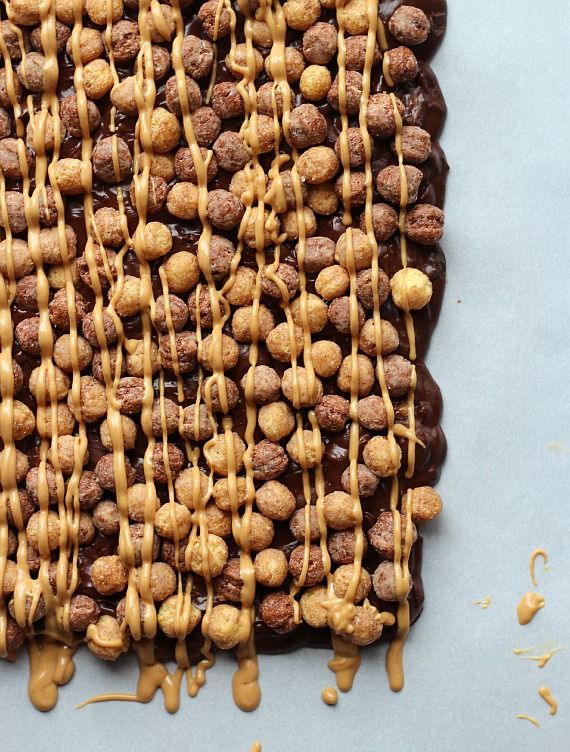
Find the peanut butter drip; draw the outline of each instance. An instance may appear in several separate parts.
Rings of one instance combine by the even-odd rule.
[[[538,585],[535,574],[535,566],[537,558],[541,557],[543,559],[543,563],[545,571],[549,570],[548,569],[548,556],[547,552],[543,549],[535,549],[531,554],[529,561],[529,570],[531,581],[534,587],[537,587]]]
[[[522,657],[523,659],[535,662],[538,668],[543,668],[552,658],[552,657],[563,649],[552,644],[548,644],[533,648],[518,648],[513,650],[514,654]],[[531,653],[535,653],[535,655],[530,655]]]
[[[549,714],[552,716],[556,714],[558,709],[558,705],[552,694],[551,690],[545,686],[541,686],[538,691],[539,696],[548,704],[549,708]]]
[[[540,724],[538,720],[535,718],[529,715],[523,714],[518,714],[517,713],[516,718],[521,720],[525,720],[529,722],[537,728],[540,728]]]
[[[529,624],[540,610],[544,607],[545,603],[544,597],[535,592],[527,592],[522,597],[517,607],[517,617],[520,625],[525,625]]]

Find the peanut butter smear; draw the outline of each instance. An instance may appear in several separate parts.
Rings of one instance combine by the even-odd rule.
[[[538,691],[539,696],[548,704],[549,708],[549,714],[552,716],[556,714],[558,709],[558,705],[553,697],[550,689],[545,686],[541,686]]]
[[[492,598],[491,600],[491,596],[486,596],[481,600],[477,600],[473,602],[473,605],[479,606],[482,610],[484,610],[488,609],[491,604]]]
[[[322,689],[322,701],[331,706],[352,687],[361,663],[361,648],[382,639],[391,640],[385,660],[390,688],[404,688],[404,645],[423,598],[415,523],[430,520],[416,511],[415,488],[434,484],[446,449],[437,418],[424,420],[425,404],[441,410],[439,393],[422,360],[441,302],[445,265],[438,243],[412,239],[407,128],[416,116],[403,111],[397,93],[417,90],[414,97],[430,96],[443,121],[440,89],[424,60],[435,50],[444,28],[441,0],[418,0],[433,39],[418,51],[420,82],[397,80],[398,41],[378,0],[367,2],[364,16],[354,18],[347,0],[331,0],[317,8],[316,20],[336,23],[331,67],[310,65],[337,80],[338,104],[309,98],[292,69],[291,52],[298,54],[308,72],[310,55],[302,56],[304,21],[294,17],[294,4],[274,0],[215,0],[211,30],[199,14],[207,3],[182,0],[123,2],[119,0],[4,0],[4,16],[18,53],[0,36],[4,75],[2,89],[21,176],[18,180],[37,300],[37,359],[33,438],[21,445],[13,357],[19,358],[16,247],[22,232],[11,229],[8,195],[12,178],[0,170],[0,216],[7,256],[0,292],[0,583],[15,582],[0,606],[0,657],[13,659],[12,632],[16,626],[30,656],[29,698],[38,710],[50,710],[75,671],[73,655],[81,642],[102,659],[115,660],[132,647],[137,659],[138,680],[131,693],[105,692],[76,706],[113,701],[148,703],[159,693],[169,714],[179,710],[183,691],[194,698],[206,682],[217,649],[233,650],[237,662],[231,686],[234,703],[243,711],[255,711],[261,700],[256,643],[294,646],[314,626],[315,642],[333,646],[329,664],[337,686]],[[280,380],[279,397],[291,415],[290,432],[268,442],[283,452],[291,475],[269,475],[293,490],[305,533],[295,537],[302,564],[293,576],[288,516],[263,517],[273,531],[269,546],[258,546],[260,469],[255,452],[263,438],[257,370],[270,364]],[[312,239],[327,222],[322,239],[336,243],[334,261],[346,280],[347,321],[332,337],[343,359],[344,387],[336,371],[323,375],[317,348],[334,322],[328,312],[320,329],[314,325],[316,277]],[[221,166],[215,138],[205,144],[193,90],[200,89],[200,105],[213,103],[218,84],[230,81],[243,105],[238,132],[221,117],[221,132],[238,135],[246,155],[239,177]],[[311,100],[326,116],[327,137],[338,170],[323,183],[309,183],[294,125],[295,109]],[[394,596],[376,593],[368,550],[371,509],[392,516],[393,552],[378,555],[393,568]],[[390,276],[422,267],[439,287],[435,306],[417,317],[410,289],[380,295]],[[81,486],[101,459],[105,449],[111,481],[100,485],[102,504],[116,502],[114,534],[98,528]],[[399,193],[385,205],[395,217],[391,239],[379,241],[376,224],[378,153],[398,171]],[[231,231],[219,228],[210,206],[213,167],[231,175],[230,192],[244,214]],[[227,365],[227,341],[242,305],[236,303],[244,268],[249,274],[247,337],[231,339],[239,351],[239,407],[235,409],[232,367]],[[191,252],[198,271],[188,303],[165,267],[171,250]],[[31,536],[21,493],[29,483],[17,474],[23,447],[37,475],[37,535]],[[447,165],[438,145],[425,169],[427,207],[439,211]],[[322,394],[339,396],[349,408],[342,433],[324,426],[319,414]],[[363,450],[374,434],[382,433],[393,472],[376,474],[364,463]],[[350,573],[340,591],[330,535],[351,533]],[[287,339],[285,359],[270,358],[263,316],[278,314]],[[196,201],[187,218],[158,209],[161,169],[167,207],[181,184]],[[189,71],[188,35],[208,45],[212,67],[196,82]],[[349,501],[350,522],[336,527],[328,521],[326,496],[341,487]],[[385,428],[366,427],[359,413],[364,395],[381,397],[386,413]],[[362,355],[362,271],[370,272],[370,300],[364,317],[373,323],[373,354]],[[379,92],[386,94],[391,135],[371,135],[370,108]],[[266,584],[257,570],[268,547],[285,561],[285,574],[279,584]],[[397,351],[407,353],[410,378],[402,390],[395,389],[384,358]],[[43,56],[41,88],[36,89],[26,67],[33,27]],[[226,275],[216,272],[212,241],[232,239],[235,249]],[[218,590],[227,568],[216,559],[216,545],[235,567],[236,595],[225,598]],[[96,584],[95,561],[112,558],[123,580]],[[157,124],[161,111],[180,135],[166,150],[157,143]],[[117,212],[119,237],[107,238],[95,216],[102,207]],[[125,59],[118,24],[137,22],[136,51]],[[85,414],[89,380],[97,383],[104,404],[98,419]],[[275,595],[286,614],[271,627],[263,615],[262,604]],[[62,291],[69,328],[53,323],[53,289]],[[103,139],[110,145],[110,174],[103,180],[94,162]],[[43,245],[45,227],[51,227],[62,263],[47,262]],[[194,177],[184,181],[177,172],[178,148],[190,154]],[[323,189],[339,208],[323,214],[313,208],[314,194]],[[518,610],[529,621],[545,602],[531,592]],[[172,571],[170,595],[157,594],[157,564]],[[195,361],[189,373],[179,335],[195,336]],[[91,600],[96,614],[77,627],[78,597]],[[93,59],[85,50],[85,32],[100,36],[102,52]],[[360,478],[363,467],[378,483],[373,507]],[[60,368],[58,348],[62,328],[68,338],[69,368]],[[319,614],[311,616],[303,598],[311,589],[320,591]],[[169,248],[157,254],[153,232],[159,224],[170,238]],[[73,143],[62,100],[75,96]],[[108,93],[94,92],[94,69],[102,63]],[[281,264],[299,275],[294,293],[279,273]],[[176,306],[181,300],[193,324],[179,328]],[[78,184],[70,191],[62,177],[73,161]],[[358,68],[362,92],[355,107],[351,83]],[[386,333],[392,330],[403,349],[386,350]],[[125,85],[133,91],[128,116],[121,106]],[[343,479],[327,472],[333,462],[347,465]],[[353,177],[364,182],[360,205],[353,196]],[[373,387],[361,392],[367,365],[373,372]],[[124,403],[140,391],[139,408],[130,413]],[[140,504],[135,515],[131,490],[135,475]],[[263,141],[272,120],[274,141],[269,151]],[[354,66],[355,38],[362,42],[361,62]],[[372,260],[364,268],[359,260],[363,243]],[[97,545],[84,543],[89,520]],[[262,83],[270,89],[269,108],[259,93]],[[355,165],[354,138],[362,145],[362,158]],[[85,304],[92,323],[91,337],[83,323]],[[130,289],[136,289],[134,308],[125,308]],[[180,488],[181,466],[189,492],[184,499]],[[125,145],[133,166],[124,177]],[[215,493],[224,480],[224,509]],[[322,295],[318,302],[330,313],[332,301]],[[168,56],[168,84],[159,68]],[[315,585],[315,550],[322,566]],[[268,305],[267,283],[278,291]],[[134,380],[125,398],[125,372]],[[281,375],[290,370],[290,395]],[[102,122],[93,127],[93,106]],[[342,263],[337,238],[345,241]],[[61,379],[70,384],[62,400]],[[60,418],[68,410],[71,429]],[[82,361],[89,348],[92,367]],[[174,563],[166,564],[166,543]]]
[[[540,610],[544,607],[545,603],[544,597],[535,592],[527,592],[522,597],[517,607],[517,617],[520,625],[525,625],[529,624]]]

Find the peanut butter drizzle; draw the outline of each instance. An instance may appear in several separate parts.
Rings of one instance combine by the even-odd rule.
[[[491,596],[486,596],[481,600],[477,600],[473,602],[473,605],[477,605],[478,606],[483,610],[484,610],[488,609],[491,603]]]
[[[250,752],[262,752],[262,746],[260,742],[254,742],[252,746],[251,747]]]
[[[556,653],[557,653],[564,649],[560,647],[552,647],[547,645],[537,648],[514,649],[513,654],[523,657],[524,660],[529,660],[535,662],[538,668],[543,668],[551,659]],[[534,652],[540,655],[527,655]]]
[[[534,550],[531,554],[529,562],[529,569],[531,581],[535,588],[538,584],[535,575],[535,565],[537,557],[542,557],[545,571],[547,571],[548,557],[547,552],[543,549],[538,548]]]
[[[525,720],[529,722],[537,728],[540,728],[540,724],[537,719],[531,716],[524,714],[518,714],[517,713],[516,718],[521,720]]]
[[[552,694],[550,689],[545,686],[541,686],[538,691],[539,696],[548,704],[549,708],[549,714],[552,716],[556,714],[558,709],[558,705]]]
[[[333,632],[332,635],[332,643],[334,652],[334,656],[328,663],[328,667],[335,675],[338,689],[343,692],[348,692],[352,687],[354,679],[361,663],[361,659],[360,652],[357,646],[349,642]]]
[[[54,707],[58,698],[58,687],[69,682],[73,676],[75,668],[73,658],[76,647],[52,639],[46,636],[42,637],[39,636],[28,640],[28,649],[30,669],[28,692],[31,701],[36,708],[43,711],[48,711]]]
[[[337,704],[338,700],[338,695],[335,689],[331,687],[327,687],[322,690],[321,698],[326,705],[333,706]]]
[[[526,625],[532,621],[535,616],[545,605],[545,598],[536,592],[527,592],[522,597],[517,607],[517,616],[520,625]]]

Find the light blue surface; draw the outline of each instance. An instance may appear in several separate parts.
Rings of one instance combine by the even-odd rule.
[[[569,294],[568,236],[570,159],[567,138],[570,55],[566,34],[570,21],[570,4],[555,0],[532,3],[527,0],[451,0],[448,35],[434,63],[450,110],[443,141],[452,169],[448,187],[446,248],[449,276],[445,305],[427,362],[444,392],[449,455],[439,488],[447,503],[442,519],[426,532],[424,575],[427,597],[426,611],[412,632],[406,651],[406,689],[398,696],[387,690],[382,650],[367,651],[353,691],[334,708],[324,707],[319,693],[332,679],[323,652],[303,651],[287,657],[260,658],[263,705],[250,716],[235,709],[230,694],[231,660],[222,660],[208,676],[208,685],[196,700],[184,700],[181,712],[170,718],[158,698],[149,706],[120,703],[74,709],[75,702],[102,691],[132,691],[136,673],[120,666],[103,666],[82,651],[75,680],[61,691],[58,708],[46,716],[32,710],[26,699],[27,661],[0,666],[1,750],[56,750],[60,752],[170,749],[188,752],[248,752],[254,739],[263,742],[263,752],[309,751],[348,752],[529,752],[541,749],[558,752],[568,749],[570,708],[570,596],[568,526],[570,447],[568,298]],[[548,604],[529,627],[519,627],[514,613],[518,599],[529,586],[527,558],[536,545],[548,549],[553,569],[538,580]],[[567,648],[541,670],[512,654],[512,649],[541,643],[554,639]],[[561,707],[553,719],[536,693],[541,684],[549,684]],[[520,711],[541,720],[541,730],[514,718]],[[491,594],[492,606],[484,612],[471,602]],[[562,442],[566,449],[549,449],[550,442]]]

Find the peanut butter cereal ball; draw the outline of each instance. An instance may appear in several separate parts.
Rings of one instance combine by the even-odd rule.
[[[294,428],[295,423],[293,415],[287,404],[283,402],[273,402],[260,408],[258,415],[258,424],[260,429],[269,440],[277,442],[289,435]]]
[[[239,358],[239,348],[235,340],[227,335],[222,334],[221,343],[221,366],[224,371],[230,370],[236,366]],[[202,342],[202,351],[200,357],[200,362],[204,369],[210,372],[214,372],[214,362],[211,357],[210,349],[213,342],[213,335],[208,335]],[[216,358],[219,356],[216,353]]]
[[[146,17],[147,28],[152,42],[156,44],[170,41],[174,35],[176,27],[174,13],[173,9],[168,4],[157,4],[157,8],[153,9],[153,13],[149,13]],[[155,16],[156,10],[160,22]]]
[[[284,634],[293,630],[296,626],[295,617],[294,598],[286,592],[279,592],[270,594],[264,598],[259,607],[259,616],[267,627],[279,634]]]
[[[84,5],[85,11],[93,23],[100,26],[105,26],[108,21],[108,4],[107,0],[85,0]],[[109,20],[113,23],[119,22],[123,14],[123,0],[111,0],[110,4],[111,16]]]
[[[293,325],[292,337],[289,330],[289,326],[287,322],[279,323],[267,336],[266,341],[267,348],[274,359],[286,364],[291,361],[292,351],[296,358],[303,352],[304,340],[303,329],[299,326]]]
[[[300,599],[300,610],[303,621],[313,628],[324,628],[328,626],[327,611],[323,604],[325,601],[329,600],[326,587],[312,587],[303,592]]]
[[[108,347],[110,372],[112,377],[116,376],[118,371],[121,377],[125,375],[126,371],[124,359],[125,358],[121,357],[120,369],[119,366],[118,351],[116,347]],[[93,356],[92,367],[93,376],[100,382],[105,383],[105,372],[103,366],[103,361],[101,351],[96,351]]]
[[[415,522],[426,522],[430,521],[439,515],[442,510],[443,504],[439,493],[429,486],[423,486],[412,489],[411,493],[412,519]]]
[[[386,320],[382,319],[380,329],[380,336],[378,337],[380,344],[380,354],[384,355],[388,355],[398,348],[399,344],[399,336],[397,331],[393,325]],[[359,336],[359,348],[366,354],[371,357],[378,354],[376,342],[376,331],[373,319],[368,319],[364,323]]]
[[[328,549],[332,560],[337,564],[350,564],[354,561],[355,555],[355,535],[352,529],[337,531],[331,534],[328,539]],[[366,555],[368,544],[366,537],[363,537],[363,548],[362,557]]]
[[[205,509],[208,527],[208,531],[213,534],[223,538],[230,536],[232,532],[232,515],[219,509],[214,503],[208,503]]]
[[[393,100],[389,94],[383,92],[370,95],[366,116],[367,127],[371,135],[380,138],[388,138],[394,135],[396,131],[396,125]],[[399,113],[400,117],[404,117],[404,104],[397,98],[395,98],[396,106]]]
[[[151,564],[150,583],[150,589],[153,600],[160,602],[173,595],[177,586],[177,581],[174,569],[164,562],[156,562]],[[140,589],[140,584],[142,577],[142,573],[140,569],[136,572],[136,578]]]
[[[384,560],[377,568],[373,574],[372,581],[374,591],[381,600],[388,602],[395,602],[399,600],[397,592],[394,565],[393,561]],[[412,583],[410,579],[408,593],[411,589]]]
[[[343,430],[349,416],[349,401],[338,395],[324,395],[315,408],[315,413],[317,421],[322,429],[332,432],[338,432]]]
[[[367,39],[367,35],[360,35],[350,37],[346,39],[346,66],[347,70],[355,70],[360,72],[364,71],[366,55]],[[373,66],[378,65],[381,57],[379,49],[375,46],[373,57]]]
[[[321,13],[321,6],[319,0],[287,0],[283,6],[285,18],[288,27],[297,31],[305,31],[315,24]]]
[[[277,401],[280,395],[281,379],[273,368],[263,365],[254,367],[252,383],[252,398],[256,404],[262,405]],[[242,390],[246,393],[248,378],[246,373],[241,381]]]
[[[37,114],[29,120],[26,130],[26,144],[30,149],[34,149],[38,139],[39,138],[46,152],[53,151],[55,144],[55,125],[53,116],[47,112],[44,120],[39,118]],[[43,210],[45,215],[42,219],[43,224],[57,224],[57,211],[51,190],[48,186],[48,207]],[[66,134],[65,124],[60,123],[60,138],[63,140]],[[43,204],[43,196],[40,196],[40,204]]]
[[[122,414],[120,419],[123,438],[124,449],[128,451],[134,448],[137,434],[137,425],[132,419]],[[108,421],[106,419],[101,423],[100,430],[100,434],[101,442],[105,449],[109,452],[113,451],[113,446],[110,429],[109,428]]]
[[[104,47],[101,33],[95,29],[87,27],[83,27],[80,32],[79,41],[79,52],[81,63],[85,65],[93,60],[102,57],[104,53]],[[70,59],[74,59],[73,46],[73,41],[70,35],[65,44],[66,52]]]
[[[230,463],[226,446],[226,439],[225,434],[220,434],[204,450],[207,462],[211,469],[217,474],[226,477],[229,475]],[[240,472],[243,467],[243,456],[246,448],[244,443],[237,433],[233,432],[233,452],[232,449],[232,441],[229,442],[232,455],[232,465],[235,465],[235,472]]]
[[[84,80],[85,92],[88,98],[94,100],[99,100],[106,96],[111,90],[113,86],[113,75],[109,63],[102,59],[96,59],[84,66]]]
[[[375,493],[379,483],[379,478],[363,464],[357,464],[358,495],[362,498],[371,498]],[[341,484],[345,492],[351,494],[350,468],[346,468],[341,477]]]
[[[139,523],[144,523],[145,517],[145,506],[148,504],[150,516],[154,518],[154,514],[159,507],[159,501],[153,492],[150,496],[145,483],[136,483],[128,488],[127,493],[127,497],[128,513],[130,520]]]
[[[291,110],[290,119],[290,133],[289,140],[292,145],[297,148],[302,149],[318,145],[324,141],[327,135],[327,123],[325,118],[317,108],[311,104],[303,104]]]
[[[421,245],[432,245],[438,242],[441,238],[443,234],[444,220],[444,215],[443,211],[434,205],[426,204],[416,204],[407,214],[405,220],[405,232],[409,239]]]
[[[52,171],[51,176],[57,185],[61,193],[65,195],[76,195],[83,194],[89,182],[91,171],[91,165],[79,159],[71,158],[64,158],[52,165]]]
[[[232,502],[238,508],[242,506],[245,502],[247,494],[247,486],[246,479],[242,477],[236,477],[235,489],[230,479],[223,478],[218,480],[214,485],[212,493],[214,501],[218,508],[225,512],[232,512]]]
[[[424,11],[418,8],[406,5],[401,5],[393,14],[389,22],[389,29],[391,34],[401,43],[407,45],[414,45],[423,43],[427,38],[430,32],[430,22]]]
[[[368,29],[368,5],[367,0],[349,0],[340,11],[340,14],[345,27],[346,33],[350,35],[358,35],[365,34]]]
[[[194,509],[196,505],[195,501],[206,498],[208,491],[208,476],[194,467],[189,467],[182,471],[175,480],[174,485],[177,500],[190,509]]]
[[[393,204],[399,205],[401,201],[401,178],[399,166],[392,165],[385,168],[378,173],[377,180],[377,187],[378,191],[383,198]],[[423,173],[418,168],[406,165],[405,170],[407,178],[407,205],[417,202],[419,189],[423,178]]]
[[[428,276],[418,269],[407,267],[396,272],[390,281],[393,301],[397,307],[405,311],[415,310],[419,310],[429,303],[431,299],[433,291],[432,283]]]
[[[118,289],[115,295],[114,306],[117,313],[122,317],[134,316],[140,312],[140,303],[141,283],[139,278],[128,275],[124,275],[122,289]]]
[[[337,50],[337,29],[333,25],[323,22],[319,22],[309,26],[303,35],[303,55],[309,63],[325,66],[330,62],[335,55]]]
[[[56,475],[52,465],[46,463],[45,472],[45,479],[43,475],[40,482],[40,471],[39,467],[33,467],[28,470],[25,477],[26,481],[26,489],[29,497],[38,507],[39,503],[39,486],[41,481],[41,489],[47,488],[48,499],[51,504],[57,502],[57,488]]]
[[[232,333],[237,342],[253,342],[253,333],[252,328],[254,317],[253,306],[244,306],[237,309],[234,314],[232,321]],[[269,333],[274,328],[275,324],[273,315],[267,307],[262,304],[258,307],[256,319],[258,340],[264,341]]]
[[[228,604],[220,604],[213,607],[209,617],[207,630],[208,636],[215,644],[219,648],[225,650],[230,650],[247,638],[249,630],[249,620],[242,617],[245,613],[236,607]]]
[[[208,534],[206,543],[207,557],[207,565],[210,577],[216,577],[220,575],[228,558],[228,550],[227,545],[221,537],[212,534]],[[191,568],[194,573],[204,576],[203,544],[202,535],[197,537],[191,549],[190,560]]]
[[[307,202],[316,215],[328,216],[335,213],[338,207],[338,199],[335,190],[334,185],[330,180],[320,185],[312,186],[308,192]]]
[[[153,110],[150,127],[151,133],[152,146],[155,152],[162,154],[172,150],[179,145],[181,130],[179,121],[173,113],[162,107],[159,107]]]
[[[263,515],[253,511],[251,516],[249,532],[249,536],[247,542],[245,538],[246,529],[242,526],[242,545],[246,547],[246,542],[251,551],[258,552],[268,548],[271,544],[274,534],[274,527],[272,521]]]
[[[0,242],[0,272],[4,277],[8,277],[10,268],[13,272],[15,279],[20,279],[31,273],[35,267],[27,242],[17,238],[13,238],[9,241],[5,239]]]
[[[288,459],[283,448],[280,444],[265,439],[254,446],[251,457],[254,478],[257,480],[270,480],[279,477],[286,469],[288,465]]]
[[[378,431],[383,431],[387,426],[387,414],[385,405],[382,397],[375,395],[371,395],[366,397],[358,402],[358,418],[360,423],[367,429]]]
[[[243,78],[243,71],[247,69],[248,63],[247,49],[245,43],[240,43],[235,46],[233,53],[231,51],[226,55],[225,62],[228,69],[235,78]],[[258,50],[254,49],[253,52],[255,77],[257,78],[263,69],[263,58],[261,54]]]
[[[364,605],[355,607],[355,614],[346,632],[341,632],[340,635],[350,643],[360,646],[367,646],[379,640],[383,630],[383,618],[379,611],[373,606],[366,602]]]
[[[18,234],[23,233],[27,227],[27,222],[24,209],[24,201],[23,194],[17,191],[5,191],[4,201],[8,217],[8,224],[12,232]],[[0,226],[4,227],[3,213],[0,213]]]
[[[110,98],[112,103],[118,110],[126,115],[135,116],[138,114],[138,107],[135,95],[135,76],[129,76],[120,81],[117,85],[114,86],[110,93]],[[87,103],[91,105],[97,109],[93,103]]]
[[[214,111],[222,120],[233,118],[242,118],[244,114],[244,102],[234,82],[228,81],[217,83],[214,87],[211,102],[211,106]]]
[[[98,421],[106,415],[107,411],[107,398],[105,386],[92,376],[82,376],[80,380],[80,403],[81,413],[84,420],[89,423]]]
[[[300,79],[300,91],[305,99],[312,102],[317,102],[325,99],[331,87],[332,79],[330,72],[325,66],[319,65],[309,65],[303,72]]]
[[[243,236],[243,240],[248,247],[254,249],[259,245],[263,247],[269,246],[272,242],[271,233],[269,227],[269,211],[264,212],[263,232],[258,232],[257,225],[258,207],[253,207],[250,212]],[[285,226],[282,227],[286,231]],[[285,225],[285,221],[282,222]]]
[[[178,639],[181,637],[180,630],[182,630],[182,636],[190,634],[200,622],[202,616],[201,612],[196,605],[191,604],[188,611],[188,596],[172,595],[163,600],[158,611],[157,618],[158,625],[164,634],[171,639]]]
[[[184,505],[174,502],[170,502],[160,507],[157,511],[154,520],[155,529],[158,535],[165,538],[174,539],[176,529],[176,534],[179,538],[183,538],[187,536],[190,530],[192,522],[190,512]]]
[[[259,113],[273,117],[274,115],[274,109],[273,96],[275,99],[275,112],[278,118],[282,118],[283,114],[283,100],[281,91],[278,88],[274,88],[274,84],[272,82],[268,82],[259,87],[257,94],[257,107]]]
[[[315,371],[319,377],[327,378],[335,374],[338,370],[342,361],[342,352],[340,346],[334,342],[329,340],[321,340],[312,345],[311,355]]]
[[[129,340],[126,358],[126,369],[129,376],[144,378],[144,353],[145,345],[142,340]],[[158,348],[155,342],[150,342],[150,362],[152,376],[156,373],[159,367],[158,356]]]
[[[199,195],[197,186],[193,183],[189,182],[178,182],[171,187],[166,200],[166,206],[168,211],[175,217],[185,220],[194,220],[198,215],[198,203]]]
[[[256,492],[255,501],[257,507],[263,515],[271,519],[283,521],[288,519],[295,510],[295,498],[289,489],[284,484],[274,480],[270,480],[263,484]]]
[[[153,221],[147,223],[144,229],[144,233],[139,230],[135,235],[135,244],[144,242],[144,249],[140,249],[147,260],[151,261],[155,260],[168,253],[172,247],[172,235],[170,230],[163,222]],[[138,236],[140,231],[141,236],[140,241]]]
[[[362,95],[362,75],[356,71],[347,70],[345,75],[346,91],[346,110],[348,114],[355,115],[359,112]],[[338,74],[334,80],[327,96],[327,100],[330,106],[336,111],[340,111],[339,86]]]
[[[289,84],[293,84],[299,81],[305,67],[305,65],[302,53],[296,48],[289,46],[285,48],[285,69],[287,81]],[[273,71],[271,70],[272,60],[270,55],[265,60],[265,70],[269,78],[273,80]]]
[[[165,274],[169,289],[172,293],[183,293],[193,289],[199,281],[200,273],[198,261],[195,255],[187,251],[180,251],[169,256],[162,266]]]
[[[288,565],[286,557],[283,551],[273,548],[267,548],[258,553],[255,558],[254,564],[255,574],[257,582],[266,587],[280,587],[283,583],[288,573]]]
[[[69,259],[75,256],[77,251],[77,237],[75,232],[71,226],[65,224],[64,235],[60,239],[59,229],[55,227],[45,228],[41,229],[39,235],[39,247],[44,263],[50,264],[63,262],[65,258]]]
[[[335,255],[336,261],[344,268],[349,269],[350,251],[352,251],[352,259],[354,268],[357,272],[370,267],[372,263],[372,258],[376,248],[373,248],[366,234],[357,228],[353,228],[339,236],[336,244]],[[349,241],[349,235],[351,240]]]
[[[345,294],[348,289],[350,280],[348,272],[342,267],[337,265],[333,265],[320,271],[315,282],[315,288],[318,294],[326,300],[332,300]]]
[[[388,390],[391,397],[400,397],[407,393],[411,385],[412,375],[412,367],[410,361],[399,355],[391,355],[383,360],[385,380]]]
[[[18,149],[18,139],[12,138],[0,139],[0,168],[6,177],[13,179],[20,179],[22,176],[20,165]],[[23,147],[23,156],[29,170],[33,162],[32,154],[28,148]]]
[[[338,598],[344,598],[348,590],[354,576],[354,564],[350,563],[339,566],[333,574],[333,586],[335,594]],[[356,589],[354,596],[354,602],[357,603],[367,597],[372,587],[372,583],[370,575],[364,568],[360,568],[360,572]]]
[[[306,537],[307,507],[305,506],[295,511],[290,518],[289,525],[291,533],[295,539],[300,543],[304,543]],[[313,504],[308,507],[309,514],[308,518],[309,522],[309,539],[312,543],[318,541],[320,537],[320,533],[317,510]]]
[[[299,581],[302,573],[305,554],[305,545],[298,545],[291,553],[289,561],[289,570],[298,584],[310,587],[318,584],[323,579],[325,572],[320,547],[315,544],[311,544],[308,549],[309,550],[308,561],[308,568],[303,582]]]
[[[75,425],[75,419],[73,414],[66,404],[62,403],[58,403],[56,409],[56,418],[57,426],[53,428],[54,433],[57,430],[58,435],[69,435],[73,433]],[[51,438],[52,430],[52,412],[51,408],[42,408],[38,407],[37,430],[41,438]]]
[[[219,388],[218,380],[215,375],[204,380],[202,387],[202,399],[208,404],[211,400],[211,409],[215,412],[225,412],[225,407],[223,409],[221,395]],[[239,402],[239,394],[237,386],[230,378],[224,376],[224,380],[227,402],[227,411],[233,411]]]
[[[74,369],[74,365],[71,352],[70,335],[64,334],[55,341],[53,353],[54,361],[61,370],[67,373],[72,373]],[[84,337],[77,336],[77,359],[79,371],[82,371],[90,365],[93,355],[93,351],[89,343]]]
[[[343,296],[333,300],[328,309],[328,317],[331,324],[341,333],[346,334],[350,334],[352,330],[351,319],[351,300],[349,296]],[[357,330],[361,329],[365,320],[365,315],[363,307],[357,302],[357,319],[356,324]]]
[[[87,636],[86,641],[88,649],[97,657],[103,660],[113,661],[117,659],[122,653],[127,651],[129,646],[129,636],[121,630],[119,623],[116,618],[106,614],[100,616],[94,626],[94,630]]]
[[[121,224],[120,214],[117,210],[111,207],[102,207],[95,212],[94,217],[95,230],[97,238],[106,246],[117,248],[121,247],[125,241]]]
[[[318,466],[324,453],[325,449],[324,443],[317,441],[312,430],[303,430],[300,437],[298,432],[293,433],[286,446],[287,452],[291,460],[301,467],[305,467],[310,469]]]
[[[394,560],[394,537],[393,514],[390,510],[380,513],[375,524],[368,531],[368,536],[370,543],[376,551],[386,559]],[[400,513],[401,543],[402,550],[404,550],[407,525],[406,516]],[[412,521],[412,542],[415,542],[417,538],[417,531],[414,523]]]
[[[244,213],[244,207],[238,198],[228,191],[221,189],[216,189],[208,193],[208,215],[210,220],[215,227],[220,230],[225,231],[231,230],[240,223]]]
[[[297,170],[300,177],[305,179],[310,185],[314,185],[324,183],[332,179],[336,174],[339,168],[339,162],[332,148],[324,146],[316,146],[308,149],[301,155],[297,161]]]
[[[416,77],[418,70],[418,64],[415,54],[407,47],[401,46],[391,49],[384,54],[388,56],[388,66],[389,72],[394,84],[400,84],[412,80]]]
[[[261,288],[263,293],[279,300],[283,299],[288,300],[293,297],[298,288],[299,282],[299,276],[297,270],[288,264],[280,263],[274,271],[272,267],[265,267],[261,281]],[[272,279],[275,277],[284,284],[280,285]],[[285,291],[282,290],[284,285]]]
[[[314,377],[314,383],[310,382],[306,369],[298,365],[295,376],[292,368],[287,368],[283,374],[281,388],[284,395],[297,409],[304,407],[309,407],[314,405],[321,399],[323,392],[322,383],[318,377]]]
[[[39,550],[40,546],[47,546],[51,552],[59,547],[60,535],[60,521],[57,513],[50,510],[44,518],[42,512],[34,512],[29,519],[26,528],[26,537],[30,546]],[[41,527],[46,532],[40,532]]]
[[[316,295],[309,293],[306,297],[306,312],[304,312],[305,306],[302,306],[302,297],[300,296],[293,300],[291,307],[291,313],[294,323],[298,326],[303,327],[305,320],[309,330],[313,334],[320,332],[326,326],[327,320],[327,305]]]
[[[374,436],[365,446],[363,452],[363,458],[366,465],[377,475],[381,477],[389,477],[395,475],[400,467],[402,455],[401,449],[392,437]]]
[[[335,491],[326,495],[323,500],[323,512],[328,526],[336,530],[342,530],[354,527],[355,523],[354,506],[353,500],[350,493],[342,491]]]
[[[118,555],[111,555],[109,556],[102,556],[94,560],[91,572],[91,579],[96,590],[103,595],[109,595],[122,592],[127,587],[128,571]]]

